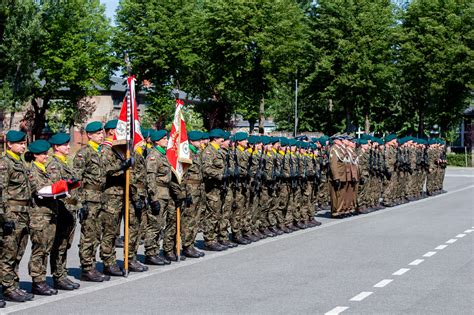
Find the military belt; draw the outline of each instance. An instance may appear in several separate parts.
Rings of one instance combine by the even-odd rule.
[[[100,185],[86,184],[85,183],[84,188],[85,190],[89,190],[100,191],[102,190]]]
[[[32,203],[28,200],[8,200],[7,203],[8,205],[13,206],[30,206],[31,204]]]
[[[191,179],[187,179],[187,181],[185,181],[189,184],[201,184],[202,182],[201,180]]]

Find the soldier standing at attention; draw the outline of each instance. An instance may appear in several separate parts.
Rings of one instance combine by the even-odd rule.
[[[44,295],[48,296],[57,294],[58,290],[51,287],[46,283],[46,277],[48,257],[51,251],[55,237],[58,215],[58,199],[38,197],[36,194],[34,198],[35,203],[35,207],[30,210],[30,225],[29,227],[32,245],[31,256],[28,266],[29,273],[32,278],[32,293],[39,295]],[[36,191],[43,187],[51,185],[53,183],[46,169],[46,163],[48,159],[48,151],[51,146],[46,140],[38,140],[31,143],[28,147],[28,151],[25,155],[25,161],[31,162],[30,182],[31,182],[32,191]]]
[[[346,159],[346,153],[342,143],[341,138],[337,137],[334,140],[334,144],[331,148],[329,155],[330,165],[330,174],[331,212],[332,217],[338,218],[342,217],[345,210],[344,199],[344,192],[347,186],[346,167],[345,163]]]
[[[100,156],[105,175],[105,185],[103,189],[103,199],[107,201],[99,215],[102,234],[100,245],[100,255],[104,264],[104,274],[111,276],[122,276],[123,272],[117,264],[116,257],[115,242],[120,226],[121,218],[125,208],[124,199],[125,173],[132,163],[131,159],[126,160],[124,154],[125,149],[124,145],[114,146],[112,142],[117,124],[117,120],[115,119],[107,122],[104,127],[106,135],[105,141],[100,145]]]
[[[103,274],[96,269],[96,253],[101,237],[101,232],[99,216],[103,210],[104,204],[102,189],[105,183],[105,172],[100,155],[99,147],[104,139],[102,122],[96,121],[88,124],[85,129],[89,141],[87,145],[78,151],[73,161],[74,168],[77,172],[77,174],[82,183],[82,188],[80,193],[80,197],[82,205],[78,214],[81,225],[81,235],[79,247],[79,253],[82,270],[81,277],[82,281],[100,282],[110,280],[110,276]]]
[[[56,289],[67,290],[74,290],[80,287],[79,283],[74,282],[67,277],[67,253],[71,246],[73,241],[76,222],[77,210],[79,205],[78,194],[74,190],[70,195],[63,199],[58,199],[58,223],[50,257],[51,272],[53,276],[54,286]],[[47,171],[53,182],[66,178],[72,179],[77,177],[76,173],[69,163],[68,158],[70,151],[70,135],[63,133],[59,133],[52,136],[49,141],[53,149],[53,155],[47,166]]]
[[[200,142],[202,134],[200,131],[190,131],[188,134],[189,145],[192,162],[192,164],[187,170],[183,180],[183,184],[185,188],[186,195],[189,195],[189,198],[184,200],[185,208],[183,212],[183,219],[182,223],[183,227],[182,231],[183,253],[184,256],[192,258],[197,258],[205,256],[204,252],[197,250],[194,245],[202,214],[202,204],[205,197],[204,194],[204,184],[202,174],[202,159],[199,151],[200,147]]]
[[[0,278],[2,281],[4,300],[16,302],[24,302],[33,299],[34,295],[19,289],[19,277],[18,273],[19,265],[28,242],[30,219],[29,213],[32,206],[32,190],[30,184],[28,172],[21,156],[24,152],[26,148],[26,134],[19,131],[10,130],[6,135],[7,147],[6,154],[0,159],[0,220],[3,226],[3,245],[0,252]]]
[[[160,255],[160,235],[165,227],[166,217],[169,207],[174,207],[174,203],[171,199],[170,190],[170,185],[172,177],[172,172],[171,167],[166,156],[166,148],[168,143],[167,132],[164,130],[153,131],[150,138],[154,146],[148,153],[146,160],[147,179],[148,189],[148,193],[150,204],[150,212],[148,217],[145,238],[145,264],[156,265],[163,265],[172,263],[169,258]],[[175,255],[174,260],[177,259]]]
[[[206,210],[204,222],[204,238],[206,249],[212,251],[219,251],[226,250],[228,247],[219,243],[217,239],[222,219],[222,201],[221,194],[228,187],[224,187],[224,182],[228,180],[225,176],[224,172],[226,167],[225,154],[222,154],[220,146],[224,141],[224,131],[220,129],[212,129],[209,134],[211,140],[209,144],[204,150],[202,154],[203,170],[203,174],[205,186],[206,198]]]

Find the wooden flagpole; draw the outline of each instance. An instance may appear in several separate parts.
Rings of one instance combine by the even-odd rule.
[[[130,168],[126,168],[125,189],[125,196],[124,227],[124,269],[123,273],[124,277],[128,277],[129,271],[128,272],[129,263],[128,259],[129,255],[129,233],[130,193]],[[134,95],[132,95],[132,90],[131,86],[133,83],[133,79],[128,86],[127,109],[127,135],[126,156],[126,160],[130,159],[131,154],[130,150],[133,145],[133,138],[134,134],[133,125],[134,125],[132,107],[132,103],[134,100]],[[131,68],[128,56],[126,53],[125,61],[127,66],[127,70],[130,78],[131,72]]]

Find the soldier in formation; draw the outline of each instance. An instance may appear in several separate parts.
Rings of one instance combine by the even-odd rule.
[[[81,281],[101,282],[123,274],[116,258],[116,240],[119,235],[124,208],[125,171],[131,167],[130,191],[129,244],[129,271],[146,272],[149,265],[167,265],[187,257],[197,259],[205,255],[195,247],[198,231],[202,230],[206,250],[218,251],[249,244],[258,240],[320,225],[316,218],[316,211],[329,210],[333,218],[340,218],[360,214],[442,193],[446,162],[445,143],[438,139],[398,138],[393,134],[381,139],[365,134],[359,140],[346,135],[310,139],[305,136],[294,138],[249,135],[244,132],[230,133],[216,128],[209,132],[193,131],[188,132],[191,164],[179,182],[166,156],[168,133],[164,130],[142,130],[145,141],[132,152],[132,158],[126,159],[124,146],[113,141],[117,120],[111,120],[104,125],[96,120],[85,127],[88,143],[78,151],[70,162],[70,136],[60,132],[47,141],[39,140],[30,144],[26,153],[26,134],[18,131],[9,131],[6,136],[7,150],[0,160],[0,236],[0,278],[6,300],[20,302],[32,300],[35,294],[52,295],[61,290],[76,290],[80,285],[67,277],[67,254],[73,240],[77,217],[80,224],[79,256],[82,270]],[[19,289],[18,268],[29,238],[33,243],[32,253],[28,267],[33,280],[32,293]],[[182,250],[176,250],[176,210],[179,206],[181,210],[181,227]],[[45,282],[48,257],[53,279],[53,288]],[[137,252],[143,238],[145,251],[144,264],[137,259]],[[97,249],[104,264],[103,274],[96,267]],[[45,187],[52,187],[50,193],[45,193]],[[6,304],[0,298],[0,308]]]

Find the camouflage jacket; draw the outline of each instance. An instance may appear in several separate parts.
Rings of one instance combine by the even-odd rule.
[[[136,201],[139,199],[146,199],[147,195],[147,176],[146,161],[144,156],[138,152],[135,152],[134,155],[135,163],[132,170],[131,181],[131,196],[132,200]]]
[[[170,190],[170,185],[172,178],[172,169],[166,156],[166,155],[160,152],[155,147],[148,152],[146,160],[146,170],[147,174],[146,176],[148,185],[147,188],[151,203],[160,200],[167,200],[171,199]]]
[[[32,197],[32,189],[29,178],[30,177],[30,173],[23,160],[14,158],[7,153],[0,160],[0,214],[6,213],[8,211],[21,211],[25,212],[28,211],[27,207],[20,207],[9,205],[9,201],[13,200],[15,201],[30,202]]]
[[[203,150],[202,156],[202,167],[204,179],[206,184],[213,184],[206,180],[217,181],[222,181],[224,173],[226,161],[225,160],[225,153],[221,152],[221,149],[217,148],[211,143]]]
[[[62,179],[68,179],[79,178],[75,171],[72,167],[67,161],[63,161],[56,156],[54,154],[46,168],[49,175],[53,183]],[[75,189],[69,192],[70,196],[69,196],[64,199],[60,200],[60,202],[63,202],[68,205],[68,209],[79,204],[79,197],[77,189]]]
[[[103,144],[100,151],[101,152],[100,156],[103,167],[105,174],[105,186],[103,192],[108,195],[115,195],[122,196],[124,195],[125,179],[125,171],[121,169],[122,164],[125,159],[121,152],[109,145]]]
[[[77,169],[77,175],[82,184],[79,194],[80,194],[81,201],[87,201],[100,203],[103,202],[102,197],[102,189],[105,183],[105,170],[98,152],[88,145],[79,150],[73,160],[73,166],[76,171]]]
[[[30,180],[33,192],[53,184],[51,177],[48,173],[39,168],[35,163],[31,163],[30,174]],[[58,207],[58,201],[53,198],[40,198],[36,196],[34,197],[35,203],[35,207],[32,208],[31,212],[36,213],[42,213],[46,214],[53,213],[57,213]]]

